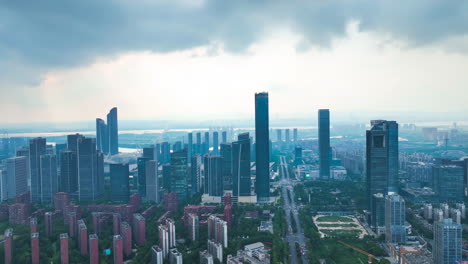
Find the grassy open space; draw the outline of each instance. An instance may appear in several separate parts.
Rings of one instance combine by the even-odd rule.
[[[357,225],[353,223],[339,224],[328,224],[318,223],[318,225],[320,228],[335,227],[358,227]]]
[[[324,216],[317,218],[317,221],[320,222],[353,222],[353,220],[349,218],[340,216]]]
[[[321,230],[324,234],[335,237],[344,236],[359,236],[361,232],[362,231],[356,230]]]

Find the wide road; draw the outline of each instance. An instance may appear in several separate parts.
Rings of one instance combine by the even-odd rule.
[[[306,239],[302,230],[301,224],[298,215],[298,209],[295,204],[294,197],[293,187],[294,183],[290,177],[288,167],[285,156],[280,156],[280,168],[282,176],[281,182],[282,188],[282,192],[284,203],[284,207],[288,229],[287,234],[285,240],[289,243],[290,255],[290,263],[295,264],[299,263],[295,245],[296,241],[301,247],[305,249],[306,243]],[[297,233],[293,233],[292,225],[291,220],[291,214],[296,222],[297,229]],[[308,263],[307,257],[301,255],[300,258],[304,264]],[[288,190],[291,196],[291,201],[289,200],[288,195]]]

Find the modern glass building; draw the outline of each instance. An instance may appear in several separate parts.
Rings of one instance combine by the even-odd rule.
[[[371,122],[371,129],[366,131],[366,174],[369,208],[370,212],[372,212],[372,196],[377,193],[381,193],[385,195],[389,193],[398,193],[398,187],[397,183],[398,179],[398,170],[399,166],[398,149],[398,124],[394,121],[376,120]]]
[[[191,195],[194,195],[198,193],[200,189],[201,183],[201,172],[202,158],[200,154],[196,154],[192,156],[191,161],[191,182],[190,187],[191,191]]]
[[[330,179],[330,161],[331,157],[330,148],[330,113],[329,109],[320,109],[318,112],[318,130],[319,136],[318,134],[319,146],[319,175],[321,179]]]
[[[204,157],[205,161],[204,164],[205,170],[204,193],[211,196],[215,196],[222,197],[224,189],[223,188],[223,161],[221,156],[213,156],[207,155]]]
[[[227,190],[232,190],[233,179],[232,174],[232,167],[233,169],[232,162],[232,145],[223,143],[220,146],[220,154],[223,160],[223,173],[224,189]]]
[[[213,149],[212,154],[217,155],[219,155],[219,141],[218,132],[214,131],[216,132],[213,132]]]
[[[96,121],[96,134],[97,150],[99,150],[104,153],[109,153],[109,143],[108,128],[104,120],[97,118]]]
[[[436,194],[439,198],[439,202],[456,202],[463,201],[464,197],[464,171],[463,167],[452,165],[433,166],[433,189]]]
[[[78,189],[78,179],[77,156],[77,152],[73,151],[62,151],[60,155],[61,155],[60,170],[59,191],[64,192],[71,193],[75,193]]]
[[[185,149],[171,153],[171,191],[177,194],[179,201],[184,201],[188,199],[188,175],[187,152]]]
[[[238,135],[238,141],[232,143],[232,163],[233,191],[233,197],[244,196],[251,196],[251,182],[250,159],[250,140],[249,133],[243,133]]]
[[[146,198],[146,163],[150,160],[149,158],[141,157],[137,159],[138,179],[138,191],[142,198]]]
[[[119,164],[109,164],[110,172],[111,197],[111,201],[117,202],[128,203],[130,193],[129,188],[129,164],[123,164],[117,163]]]
[[[256,175],[255,188],[257,196],[257,201],[261,202],[265,202],[269,201],[270,195],[270,186],[269,161],[270,157],[269,134],[269,120],[268,97],[268,92],[255,93],[255,140],[256,148],[255,152],[256,158]]]
[[[386,235],[386,239],[388,243],[404,244],[406,241],[405,212],[405,203],[404,199],[400,196],[396,194],[391,194],[386,197],[385,204],[385,219]]]
[[[98,158],[97,160],[96,142],[95,138],[88,138],[82,137],[78,139],[77,150],[78,178],[78,200],[87,202],[94,201],[99,198],[98,175]]]
[[[42,188],[41,181],[41,175],[40,160],[41,156],[46,154],[46,138],[35,138],[30,140],[29,145],[29,156],[30,160],[29,164],[30,168],[31,186],[31,201],[39,203],[42,202],[41,199],[42,191],[41,186]]]
[[[119,153],[118,146],[118,127],[117,108],[115,107],[110,110],[110,111],[107,116],[108,135],[109,139],[109,151],[110,155],[114,155]]]
[[[52,203],[54,194],[58,192],[58,183],[57,168],[56,155],[43,155],[40,157],[41,179],[41,192],[40,203]]]
[[[433,253],[433,257],[434,263],[439,264],[450,264],[455,263],[463,259],[462,252],[462,225],[454,223],[452,219],[443,219],[443,220],[434,224],[434,236]]]

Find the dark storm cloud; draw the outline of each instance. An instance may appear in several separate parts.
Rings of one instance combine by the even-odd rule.
[[[58,0],[31,1],[15,0],[0,2],[0,68],[8,68],[9,75],[4,78],[15,81],[26,80],[50,69],[75,66],[93,62],[96,58],[113,56],[122,52],[147,50],[162,52],[184,49],[219,41],[230,51],[241,52],[249,45],[280,25],[286,25],[302,35],[308,43],[326,46],[332,37],[344,34],[346,23],[352,19],[361,21],[361,30],[389,33],[414,45],[422,45],[468,32],[468,1],[460,1],[421,0],[407,1],[311,0],[307,1],[297,0],[288,1],[208,0],[199,6],[186,5],[192,1],[150,1],[122,0],[118,1],[96,0],[62,1]]]

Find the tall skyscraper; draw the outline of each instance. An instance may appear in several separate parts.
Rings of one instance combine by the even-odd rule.
[[[220,146],[220,154],[222,158],[223,162],[223,167],[222,165],[223,173],[224,190],[232,190],[233,179],[232,178],[232,167],[233,169],[232,162],[232,145],[230,144],[222,143]]]
[[[110,172],[111,197],[111,201],[127,203],[129,199],[130,194],[129,179],[129,164],[109,164]]]
[[[320,178],[325,179],[329,179],[330,177],[330,136],[330,113],[328,109],[320,109],[318,112],[318,116],[319,148],[319,154]]]
[[[83,135],[79,134],[72,134],[67,136],[67,149],[71,151],[75,151],[76,153],[78,144],[78,139],[83,138]]]
[[[250,140],[249,133],[243,133],[238,135],[238,141],[232,143],[232,157],[233,171],[232,175],[233,179],[233,197],[244,196],[251,196],[251,182],[250,159]]]
[[[59,191],[69,193],[75,193],[78,189],[78,166],[77,168],[78,163],[77,152],[75,151],[61,151],[60,175],[59,186]]]
[[[454,223],[451,219],[443,219],[442,221],[434,223],[434,237],[433,252],[434,264],[451,264],[456,262],[454,261],[462,260],[462,225]]]
[[[22,194],[28,192],[27,180],[28,174],[28,162],[27,157],[22,156],[20,157],[15,157],[7,159],[6,164],[7,168],[6,175],[2,175],[2,179],[5,179],[5,181],[2,181],[2,196],[4,196],[4,199],[13,199],[17,196]]]
[[[147,173],[146,170],[147,166],[146,165],[149,160],[149,159],[142,157],[138,158],[137,158],[138,178],[138,191],[140,195],[144,198],[146,198],[146,177]]]
[[[201,138],[201,132],[197,132],[196,135],[196,148],[195,153],[203,154],[202,151],[203,153]]]
[[[388,243],[393,243],[402,244],[406,243],[406,238],[405,215],[405,203],[404,199],[400,196],[396,194],[391,194],[386,197],[385,204],[385,217],[386,235],[386,239]]]
[[[194,195],[198,193],[200,189],[201,183],[201,171],[202,159],[200,154],[196,154],[192,156],[191,161],[191,195]]]
[[[227,131],[222,131],[222,142],[220,143],[227,143]]]
[[[224,189],[223,188],[224,183],[223,180],[223,159],[219,156],[214,156],[206,155],[204,164],[205,172],[204,193],[213,196],[222,197]]]
[[[96,142],[94,138],[87,138],[83,137],[78,139],[77,153],[78,161],[78,197],[79,201],[94,201],[100,197],[99,193],[98,178],[98,163],[96,147]]]
[[[147,147],[143,148],[143,153],[142,157],[147,159],[150,160],[157,160],[157,156],[155,151],[155,147]]]
[[[298,130],[299,129],[295,128],[293,130],[293,139],[294,143],[297,143],[298,139]]]
[[[40,162],[41,156],[46,154],[46,138],[36,138],[30,140],[29,145],[29,149],[30,153],[29,155],[30,159],[29,166],[30,164],[31,190],[31,201],[34,202],[41,203],[42,186],[41,183],[41,173]]]
[[[372,196],[377,193],[381,193],[385,195],[389,193],[397,193],[398,189],[397,183],[399,163],[398,158],[398,124],[394,121],[389,121],[378,120],[374,121],[371,121],[371,129],[366,132],[366,163],[368,199],[370,212],[373,212],[372,203]]]
[[[165,164],[163,165],[162,166],[162,178],[163,186],[162,186],[166,191],[167,192],[171,192],[171,171],[171,165],[169,164]]]
[[[270,156],[269,149],[270,151],[269,142],[269,121],[268,98],[268,93],[257,93],[255,96],[255,133],[256,155],[256,175],[255,188],[257,196],[257,200],[260,202],[265,202],[269,201],[270,195],[270,177],[269,162]]]
[[[290,141],[290,129],[288,128],[289,129],[285,129],[285,140],[288,144]]]
[[[146,200],[148,201],[152,201],[156,203],[159,203],[159,191],[158,174],[157,161],[153,160],[151,160],[146,162]]]
[[[210,136],[209,132],[205,132],[204,135],[204,143],[203,141],[204,149],[204,154],[205,154],[209,153],[210,145]]]
[[[166,225],[168,229],[168,231],[169,247],[171,248],[176,246],[176,236],[175,221],[171,218],[167,218],[166,221]]]
[[[162,164],[169,163],[170,161],[170,146],[169,142],[162,142],[161,145],[161,162]]]
[[[173,152],[171,155],[171,191],[177,194],[178,199],[184,201],[188,199],[188,173],[187,156],[187,152],[184,148],[184,150]]]
[[[58,192],[58,183],[57,168],[56,155],[42,155],[40,158],[40,165],[41,183],[40,181],[41,187],[41,194],[40,199],[41,203],[52,203],[53,201],[54,194]]]
[[[57,167],[60,168],[61,160],[61,152],[67,150],[67,144],[65,143],[57,143],[55,146],[55,153],[57,160]]]
[[[118,127],[117,108],[115,107],[113,108],[112,108],[107,116],[108,135],[109,139],[109,151],[110,155],[114,155],[119,153],[118,147],[119,143],[118,138]]]
[[[219,143],[218,132],[216,131],[214,132],[213,133],[213,152],[211,152],[215,155],[218,155],[219,153]]]
[[[105,121],[97,117],[96,122],[96,132],[97,150],[98,150],[104,153],[109,153],[109,144],[108,127],[105,122]]]
[[[439,202],[458,202],[463,201],[464,197],[464,171],[462,167],[451,165],[442,165],[433,167],[433,189],[436,194],[439,198]]]
[[[374,209],[371,213],[371,221],[372,225],[371,226],[376,234],[380,235],[384,233],[385,233],[385,198],[383,194],[381,193],[377,193],[372,196],[372,208],[375,208]]]
[[[188,149],[187,154],[188,155],[187,158],[189,160],[191,160],[192,155],[194,154],[193,147],[193,133],[191,132],[189,133],[188,134],[188,146],[187,151]]]
[[[277,135],[277,142],[282,142],[282,129],[276,129]]]

